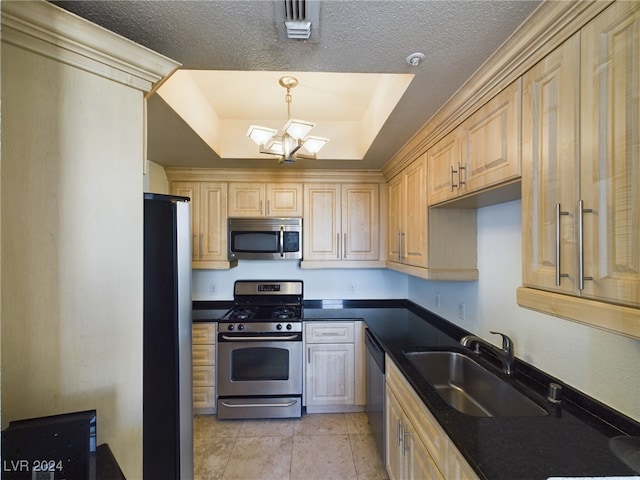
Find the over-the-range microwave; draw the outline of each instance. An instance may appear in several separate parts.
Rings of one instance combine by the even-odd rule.
[[[302,218],[263,218],[235,217],[228,219],[228,260],[242,259],[285,260],[302,258]]]

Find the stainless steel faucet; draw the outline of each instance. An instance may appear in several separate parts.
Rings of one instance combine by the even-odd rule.
[[[506,335],[499,332],[492,331],[489,333],[500,335],[502,336],[502,347],[501,349],[487,341],[475,335],[468,335],[463,337],[460,341],[462,346],[469,347],[474,343],[482,345],[501,360],[503,364],[503,373],[511,376],[514,372],[514,367],[515,359],[512,340]]]

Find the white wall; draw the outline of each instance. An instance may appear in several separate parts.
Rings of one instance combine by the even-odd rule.
[[[304,281],[304,299],[403,299],[407,297],[407,275],[384,269],[364,269],[360,270],[346,269],[309,270],[298,268],[299,261],[270,261],[240,260],[236,268],[229,270],[193,270],[192,295],[194,300],[233,300],[233,282],[238,279],[292,279]]]
[[[516,288],[521,285],[521,201],[516,201],[478,209],[478,266],[480,273],[479,282],[458,283],[429,282],[414,278],[409,279],[408,298],[435,312],[454,323],[497,344],[501,343],[499,337],[489,334],[490,329],[508,334],[515,342],[516,356],[636,420],[640,420],[640,341],[581,325],[577,323],[521,308],[516,304]],[[465,320],[458,318],[458,302],[465,303]],[[435,294],[440,294],[440,307],[435,306]]]

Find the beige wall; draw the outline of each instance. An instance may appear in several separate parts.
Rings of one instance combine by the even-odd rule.
[[[3,43],[2,128],[2,274],[5,280],[2,291],[2,398],[3,428],[10,420],[87,409],[98,409],[98,443],[109,442],[128,479],[141,477],[142,399],[142,199],[140,181],[142,174],[142,93],[124,86]]]
[[[164,168],[160,165],[151,161],[147,161],[147,166],[144,178],[144,191],[151,193],[169,194],[169,183]]]
[[[143,94],[177,67],[176,63],[70,14],[47,2],[2,2],[2,166],[0,187],[2,212],[1,271],[3,280],[1,296],[1,405],[3,429],[12,420],[96,408],[98,444],[108,442],[127,479],[142,478],[142,368],[143,280]]]

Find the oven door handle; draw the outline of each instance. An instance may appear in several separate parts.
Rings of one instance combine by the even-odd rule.
[[[224,334],[220,337],[226,341],[238,342],[247,341],[274,341],[291,340],[295,340],[299,338],[297,334],[286,336],[255,336],[257,337],[243,336],[239,337],[224,335]]]
[[[228,403],[224,401],[220,401],[222,405],[228,408],[242,408],[249,407],[253,408],[268,407],[289,407],[294,405],[297,403],[297,399],[292,401],[283,403],[242,403],[236,404]]]

